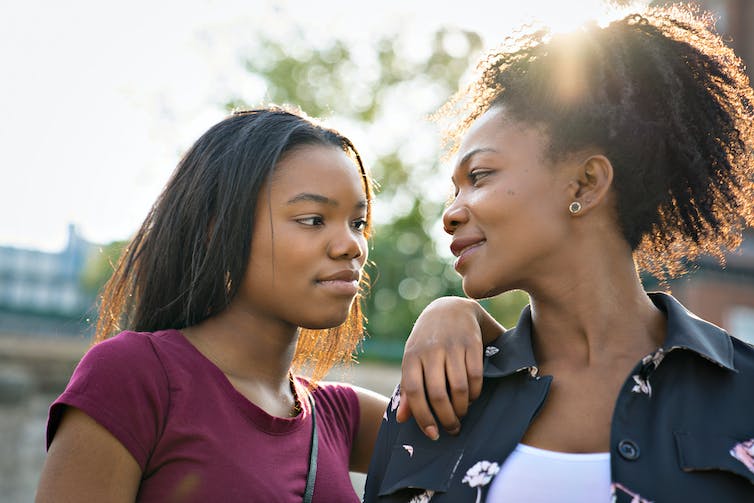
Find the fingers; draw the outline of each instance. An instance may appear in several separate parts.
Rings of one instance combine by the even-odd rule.
[[[399,405],[396,414],[396,418],[398,422],[404,422],[409,420],[412,416],[412,405],[411,401],[408,397],[406,390],[412,390],[412,396],[420,384],[423,386],[423,373],[420,361],[416,359],[404,356],[400,386],[399,385],[400,393]],[[419,408],[418,399],[414,406]]]
[[[475,301],[453,297],[434,300],[418,318],[405,344],[401,384],[401,399],[396,418],[402,422],[408,420],[412,415],[428,437],[437,439],[438,423],[451,434],[456,434],[460,429],[460,418],[467,413],[470,402],[479,396],[482,386],[483,349],[482,344],[483,336],[477,311],[481,308]]]
[[[482,344],[477,347],[472,347],[467,350],[465,356],[465,368],[468,387],[468,396],[469,402],[476,400],[481,393],[483,381],[483,366],[484,362]]]
[[[457,352],[448,354],[445,364],[447,383],[450,392],[451,404],[455,417],[459,418],[466,415],[470,401],[468,376],[467,376],[465,352]],[[435,403],[431,402],[434,409]],[[441,421],[444,427],[446,425]]]
[[[461,418],[465,416],[471,403],[478,398],[481,392],[483,380],[483,351],[481,343],[476,344],[472,343],[468,348],[455,348],[446,355],[446,377],[455,416]],[[435,408],[434,401],[431,406]]]
[[[438,358],[423,367],[425,380],[426,394],[436,418],[445,430],[452,434],[457,434],[460,429],[460,421],[455,411],[448,392],[448,380],[451,376],[447,373],[446,358]],[[457,383],[457,389],[467,396],[467,390],[464,390],[466,377],[465,372],[461,371],[462,377],[455,380],[463,383]],[[419,423],[419,419],[412,403],[412,410],[414,410],[414,415]]]
[[[423,367],[418,359],[409,358],[407,362],[404,357],[404,362],[401,383],[401,396],[397,419],[402,422],[408,419],[412,415],[419,426],[427,437],[433,440],[439,439],[439,433],[437,425],[427,403],[424,385],[424,376]]]
[[[401,383],[401,390],[399,394],[400,396],[399,405],[396,412],[396,420],[400,423],[402,423],[409,420],[412,415],[411,409],[407,399],[403,390],[403,386]]]

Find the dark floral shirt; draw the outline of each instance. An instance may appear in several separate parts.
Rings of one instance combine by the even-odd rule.
[[[667,336],[663,346],[637,363],[619,393],[612,418],[610,454],[612,495],[606,494],[605,501],[633,503],[654,502],[754,502],[754,347],[732,337],[723,330],[694,316],[668,294],[652,293],[652,301],[667,314]],[[471,406],[458,436],[443,434],[434,442],[425,437],[413,421],[399,425],[395,418],[399,397],[396,392],[387,408],[370,467],[365,490],[364,502],[459,503],[484,501],[492,480],[519,442],[546,399],[552,376],[539,376],[531,342],[531,313],[526,307],[516,327],[500,337],[485,350],[484,383],[480,397]]]

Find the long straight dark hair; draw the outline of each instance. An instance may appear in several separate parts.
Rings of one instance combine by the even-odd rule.
[[[322,145],[339,147],[352,158],[360,170],[368,203],[367,231],[371,225],[372,185],[359,155],[350,140],[336,131],[322,126],[299,111],[273,106],[260,109],[236,111],[212,127],[197,140],[182,159],[136,234],[124,252],[102,294],[94,342],[99,342],[122,330],[154,331],[189,327],[223,311],[232,301],[245,274],[251,248],[255,211],[261,188],[283,156],[294,148],[304,145]],[[348,318],[341,326],[324,330],[301,330],[293,367],[311,366],[314,379],[322,376],[337,362],[350,360],[363,332],[361,293],[353,303]],[[362,291],[367,287],[365,278]]]

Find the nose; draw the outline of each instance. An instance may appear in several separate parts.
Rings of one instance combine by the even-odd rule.
[[[468,221],[468,210],[461,202],[458,196],[447,209],[443,212],[443,226],[446,233],[453,235],[459,226]]]
[[[335,259],[345,258],[350,260],[363,258],[364,261],[366,257],[366,238],[361,234],[355,232],[350,228],[340,232],[330,241],[328,249],[329,255]]]

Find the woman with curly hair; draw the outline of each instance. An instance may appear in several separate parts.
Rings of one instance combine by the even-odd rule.
[[[754,224],[754,96],[741,62],[714,32],[710,18],[689,7],[667,7],[629,16],[603,27],[592,24],[570,34],[530,32],[511,39],[482,59],[479,79],[448,102],[442,113],[461,114],[455,130],[454,199],[442,216],[466,295],[477,300],[515,289],[525,290],[531,298],[516,327],[486,346],[482,392],[462,419],[459,436],[442,433],[435,443],[418,432],[435,421],[417,402],[417,373],[404,372],[400,397],[408,397],[416,421],[405,422],[405,406],[392,404],[382,425],[368,477],[365,501],[536,502],[754,501],[754,473],[748,452],[754,437],[754,348],[693,315],[667,293],[646,293],[639,278],[641,269],[662,279],[683,274],[690,262],[704,254],[720,257],[739,246],[743,230]],[[481,308],[472,300],[444,298],[427,307],[413,331],[443,332],[434,310],[454,305],[459,317],[475,321]],[[403,361],[422,360],[426,369],[436,365],[430,352],[417,356],[409,350]],[[452,413],[436,419],[457,429]],[[427,390],[431,398],[444,394],[440,388]]]

